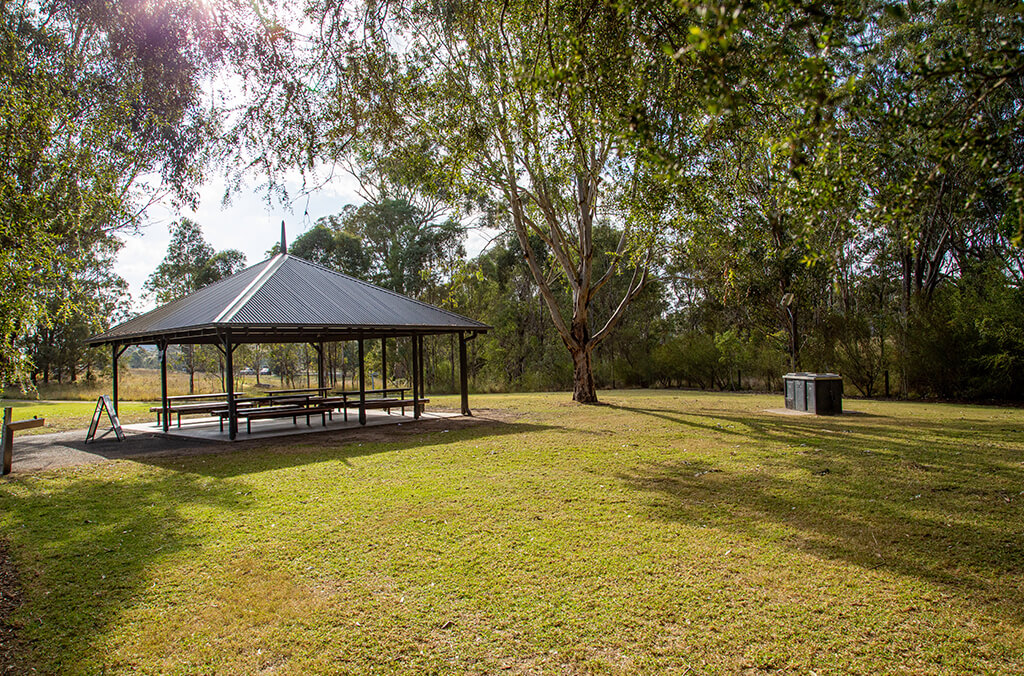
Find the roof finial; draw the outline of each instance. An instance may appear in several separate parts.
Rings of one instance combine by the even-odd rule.
[[[286,221],[282,220],[281,225],[281,254],[287,254],[286,232],[285,229],[285,222]]]

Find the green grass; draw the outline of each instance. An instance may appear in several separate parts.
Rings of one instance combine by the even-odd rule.
[[[44,418],[46,422],[43,427],[17,432],[16,438],[24,435],[53,433],[61,431],[87,429],[96,407],[96,400],[87,402],[73,401],[40,401],[0,399],[0,408],[12,407],[12,420],[22,420],[34,417]],[[155,414],[148,412],[153,403],[119,401],[119,417],[122,424],[128,424],[155,420]],[[105,414],[100,424],[109,427]]]
[[[24,644],[25,665],[46,673],[274,674],[404,672],[685,673],[1024,673],[1024,413],[1014,409],[851,401],[860,414],[836,419],[772,415],[762,410],[781,405],[781,397],[674,392],[603,392],[604,407],[573,406],[566,394],[474,396],[474,406],[512,409],[513,420],[463,428],[432,424],[415,433],[407,426],[389,443],[346,442],[344,436],[306,436],[283,442],[241,445],[222,455],[109,463],[10,479],[0,483],[0,533],[9,540],[27,601],[14,617]]]

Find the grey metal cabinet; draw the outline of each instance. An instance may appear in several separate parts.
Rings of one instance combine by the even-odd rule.
[[[800,411],[804,411],[821,415],[834,415],[842,413],[843,382],[841,375],[828,373],[811,373],[802,372],[785,374],[784,379],[786,408]]]

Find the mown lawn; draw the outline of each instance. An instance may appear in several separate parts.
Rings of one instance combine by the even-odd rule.
[[[45,401],[6,399],[0,399],[0,408],[12,407],[12,420],[22,420],[34,417],[45,418],[45,426],[18,432],[15,437],[34,434],[45,434],[70,430],[87,429],[97,404],[96,400],[90,401]],[[118,401],[119,420],[124,424],[143,422],[155,420],[155,414],[149,412],[149,408],[155,404],[146,402]],[[105,414],[101,420],[101,427],[106,430],[110,426]]]
[[[219,455],[90,466],[0,481],[0,533],[10,542],[25,602],[15,615],[25,667],[48,673],[294,674],[395,672],[682,673],[1024,673],[1024,412],[1017,409],[847,401],[859,414],[835,419],[770,415],[782,397],[664,392],[603,392],[604,406],[577,407],[563,394],[474,396],[475,407],[511,410],[504,420],[460,429],[434,424],[382,444],[311,435]]]

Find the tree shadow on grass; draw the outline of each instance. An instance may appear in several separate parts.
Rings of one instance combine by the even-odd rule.
[[[147,471],[141,476],[119,472],[101,476],[92,471],[89,476],[42,477],[24,476],[0,484],[0,510],[27,603],[12,618],[20,639],[32,650],[21,667],[36,667],[44,673],[98,673],[104,668],[104,652],[95,645],[121,613],[136,602],[147,584],[147,572],[155,561],[203,546],[201,536],[192,529],[195,507],[227,512],[245,509],[252,503],[244,484],[231,480],[214,481],[197,475]]]
[[[230,522],[257,504],[248,474],[328,462],[347,462],[358,457],[389,452],[399,453],[424,446],[446,446],[488,437],[536,432],[546,426],[480,419],[459,425],[409,426],[379,438],[366,434],[327,434],[218,445],[205,444],[197,455],[130,458],[149,467],[140,471],[126,464],[97,466],[85,472],[72,469],[58,475],[15,475],[0,484],[0,524],[10,541],[27,603],[13,616],[19,638],[32,651],[25,656],[24,671],[34,666],[44,673],[101,673],[105,666],[104,641],[125,611],[146,600],[151,585],[160,583],[152,572],[163,557],[175,557],[213,545],[201,522],[214,518]]]
[[[481,439],[532,433],[555,429],[550,425],[482,419],[440,419],[414,425],[372,428],[248,441],[229,445],[223,444],[211,452],[205,447],[203,456],[213,456],[197,462],[191,457],[180,456],[135,457],[137,462],[178,471],[183,470],[217,478],[244,476],[251,473],[276,470],[324,462],[338,461],[347,463],[356,458],[390,452],[401,453],[429,446],[447,446]]]
[[[255,439],[242,438],[235,442],[196,438],[164,437],[149,433],[129,435],[126,441],[119,443],[113,436],[87,445],[79,434],[65,433],[47,438],[28,438],[18,442],[15,452],[14,471],[18,473],[46,470],[107,460],[124,460],[171,469],[178,469],[187,466],[188,470],[209,474],[215,466],[222,477],[331,459],[345,459],[373,453],[445,443],[485,436],[499,436],[551,429],[550,425],[527,424],[493,417],[422,419],[416,423],[350,428]],[[211,457],[209,461],[188,461],[196,457]],[[220,457],[227,458],[225,464],[211,459]]]
[[[841,560],[868,570],[882,569],[945,586],[951,594],[965,595],[980,605],[1000,607],[1019,624],[1024,624],[1024,500],[1024,435],[1019,425],[974,419],[940,421],[899,418],[810,418],[736,412],[712,413],[619,407],[633,414],[654,416],[723,440],[720,455],[705,453],[701,457],[643,466],[620,476],[628,487],[657,496],[655,511],[661,518],[705,525],[743,534],[753,540],[784,533],[782,541],[794,549],[826,559]]]

